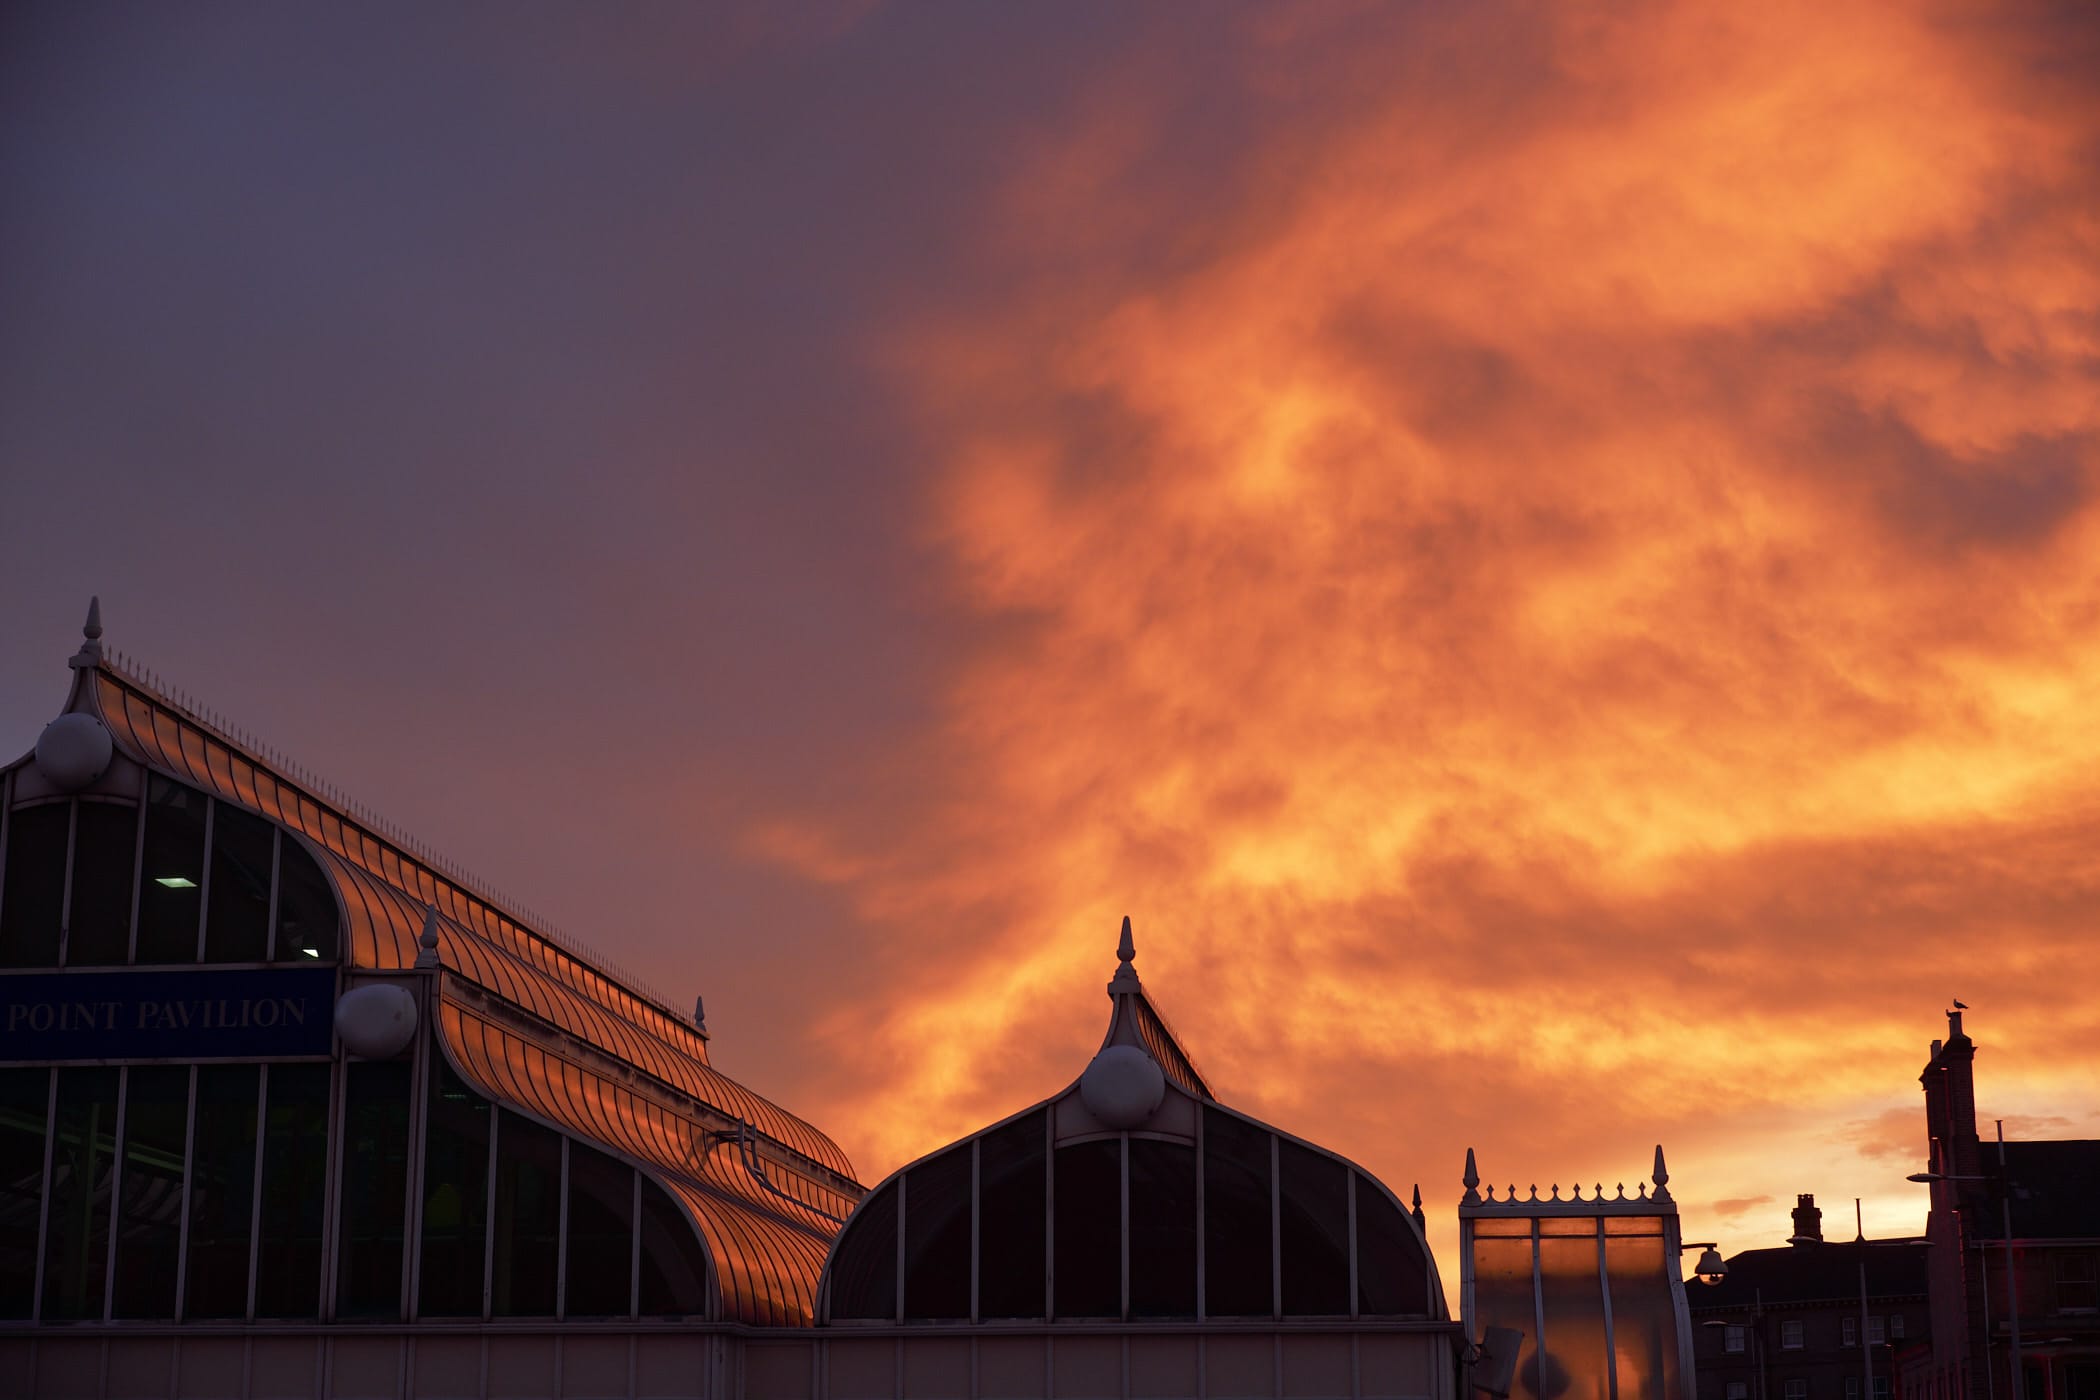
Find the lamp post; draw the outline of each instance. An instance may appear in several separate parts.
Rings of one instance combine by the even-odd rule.
[[[2020,1321],[2020,1310],[2015,1253],[2010,1220],[2010,1185],[2006,1161],[2002,1118],[1997,1125],[2001,1212],[2004,1241],[2010,1335],[2011,1400],[2026,1400]],[[1928,1171],[1909,1175],[1906,1179],[1912,1182],[1989,1183],[1994,1179],[1986,1175],[1967,1175]]]

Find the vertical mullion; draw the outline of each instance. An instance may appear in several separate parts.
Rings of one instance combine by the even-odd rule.
[[[1282,1317],[1281,1285],[1282,1281],[1280,1215],[1280,1153],[1279,1140],[1275,1133],[1270,1132],[1269,1159],[1271,1182],[1271,1229],[1272,1317]]]
[[[1046,1321],[1055,1321],[1056,1236],[1055,1231],[1055,1106],[1045,1111],[1044,1149],[1045,1235],[1044,1314]],[[1049,1340],[1046,1336],[1045,1344],[1048,1355]]]
[[[61,898],[61,925],[57,953],[57,966],[66,966],[69,951],[71,903],[73,883],[72,875],[76,852],[78,819],[80,803],[77,797],[68,799],[68,831]]]
[[[1119,1214],[1120,1318],[1127,1321],[1130,1315],[1130,1165],[1131,1140],[1129,1131],[1119,1132]],[[1125,1361],[1127,1371],[1127,1348],[1126,1344]]]
[[[910,1172],[899,1173],[897,1180],[898,1208],[894,1256],[895,1282],[895,1297],[893,1307],[893,1320],[901,1323],[904,1315],[905,1301],[905,1242],[907,1237],[908,1183]]]
[[[980,1211],[981,1167],[980,1138],[971,1139],[970,1224],[970,1319],[974,1324],[980,1320]],[[975,1348],[973,1343],[972,1352],[974,1369]]]
[[[1360,1316],[1358,1229],[1357,1197],[1358,1193],[1358,1173],[1352,1169],[1347,1172],[1348,1284],[1349,1290],[1348,1316],[1354,1319]]]
[[[181,1213],[178,1224],[178,1258],[175,1285],[175,1321],[183,1321],[186,1313],[186,1283],[191,1215],[191,1196],[194,1173],[194,1153],[198,1095],[199,1067],[193,1063],[189,1067],[189,1079],[182,1182],[179,1196]]]
[[[339,1058],[330,1062],[330,1096],[325,1118],[329,1134],[321,1257],[320,1314],[325,1321],[336,1317],[339,1233],[344,1227],[344,1211],[341,1202],[344,1144],[347,1133],[347,1063]]]
[[[201,963],[205,961],[209,903],[212,881],[216,810],[219,804],[218,799],[212,798],[207,803],[204,840],[202,879],[199,888],[199,909],[197,929],[195,961]]]
[[[264,1181],[269,1063],[264,1061],[259,1067],[255,1130],[254,1167],[253,1171],[246,1299],[244,1307],[244,1318],[251,1323],[255,1318],[259,1261]]]
[[[111,1199],[109,1206],[109,1237],[107,1245],[104,1299],[100,1319],[107,1320],[112,1309],[116,1271],[115,1267],[116,1249],[121,1223],[121,1196],[123,1188],[123,1169],[127,1146],[126,1139],[127,1115],[129,1103],[129,1067],[120,1067],[118,1103],[115,1125]]]
[[[1596,1238],[1598,1271],[1603,1317],[1609,1400],[1618,1400],[1618,1379],[1610,1280],[1607,1265],[1605,1223],[1604,1217],[1600,1214],[1596,1222]]]
[[[268,900],[265,948],[265,961],[272,962],[279,960],[275,944],[276,934],[282,847],[284,839],[283,832],[272,823],[272,859]]]
[[[566,1320],[566,1264],[568,1252],[568,1232],[570,1153],[571,1140],[566,1133],[560,1136],[561,1148],[558,1193],[557,1266],[555,1313],[557,1321]]]
[[[484,1258],[481,1317],[486,1321],[492,1317],[493,1289],[493,1260],[497,1214],[498,1147],[503,1111],[492,1101],[490,1107],[490,1124],[484,1215]]]
[[[59,1081],[57,1068],[47,1069],[47,1109],[45,1123],[45,1140],[38,1221],[38,1246],[33,1279],[34,1294],[31,1312],[32,1321],[40,1321],[52,1188],[53,1155],[56,1135],[55,1118]]]
[[[407,1181],[404,1197],[404,1229],[400,1317],[405,1321],[417,1318],[419,1305],[423,1202],[429,1114],[431,1066],[430,986],[418,987],[418,1025],[411,1054],[410,1119],[408,1126]]]
[[[0,889],[4,889],[7,845],[10,826],[11,798],[13,787],[12,773],[0,773]]]
[[[150,775],[143,767],[140,772],[135,828],[135,844],[130,906],[128,916],[125,962],[129,965],[136,963],[136,948],[142,892],[144,839],[150,790]]]
[[[1541,1252],[1541,1234],[1539,1221],[1535,1216],[1530,1223],[1532,1251],[1532,1277],[1535,1326],[1537,1330],[1533,1360],[1539,1368],[1539,1386],[1545,1385],[1545,1361],[1547,1349],[1543,1295]]]
[[[640,1170],[636,1169],[631,1172],[631,1223],[630,1303],[627,1315],[634,1320],[639,1318],[639,1278],[641,1262],[641,1236],[642,1182]]]
[[[1206,1186],[1207,1164],[1205,1141],[1205,1112],[1201,1103],[1196,1105],[1195,1149],[1196,1153],[1196,1187],[1195,1191],[1196,1227],[1196,1315],[1199,1321],[1206,1319],[1207,1221]]]

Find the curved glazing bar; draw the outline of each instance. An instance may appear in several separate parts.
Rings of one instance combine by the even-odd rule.
[[[1449,1320],[1433,1260],[1416,1220],[1381,1182],[1343,1157],[1210,1101],[1198,1101],[1130,1131],[1104,1131],[1084,1111],[1076,1087],[906,1165],[871,1189],[834,1241],[819,1294],[821,1321],[990,1322],[1035,1318],[1339,1319],[1368,1317]]]
[[[530,1039],[517,1028],[499,1024],[449,998],[441,997],[438,1020],[440,1038],[463,1079],[494,1101],[554,1125],[638,1163],[682,1205],[706,1244],[714,1266],[721,1317],[759,1325],[807,1325],[813,1316],[816,1288],[834,1226],[821,1214],[763,1191],[744,1169],[733,1137],[711,1129]],[[852,1202],[840,1195],[825,1203],[842,1216]]]
[[[349,920],[351,964],[385,970],[413,965],[426,902],[441,909],[440,959],[444,964],[542,1019],[626,1061],[729,1117],[751,1123],[789,1153],[851,1181],[852,1164],[824,1133],[709,1068],[705,1042],[686,1019],[620,985],[559,944],[516,923],[420,861],[323,804],[218,735],[173,709],[140,682],[105,663],[95,674],[94,702],[119,745],[148,766],[164,769],[229,801],[251,808],[308,838],[336,883]],[[780,1184],[791,1189],[795,1174],[789,1169]]]

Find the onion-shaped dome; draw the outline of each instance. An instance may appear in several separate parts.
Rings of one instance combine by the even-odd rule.
[[[1218,1103],[1138,981],[1127,918],[1110,991],[1113,1015],[1101,1048],[1074,1084],[1048,1099],[901,1169],[875,1188],[850,1217],[830,1252],[819,1302],[821,1323],[979,1323],[1070,1319],[1447,1318],[1442,1288],[1418,1220],[1370,1173],[1338,1156]]]

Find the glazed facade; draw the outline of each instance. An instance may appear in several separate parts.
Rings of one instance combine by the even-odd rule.
[[[0,779],[0,1370],[22,1395],[839,1397],[1315,1396],[1453,1400],[1464,1357],[1420,1219],[1367,1170],[1220,1103],[1137,980],[1127,926],[1103,1049],[1069,1088],[900,1170],[869,1191],[825,1134],[713,1069],[704,1027],[510,912],[409,844],[103,655],[93,617],[63,715]]]

